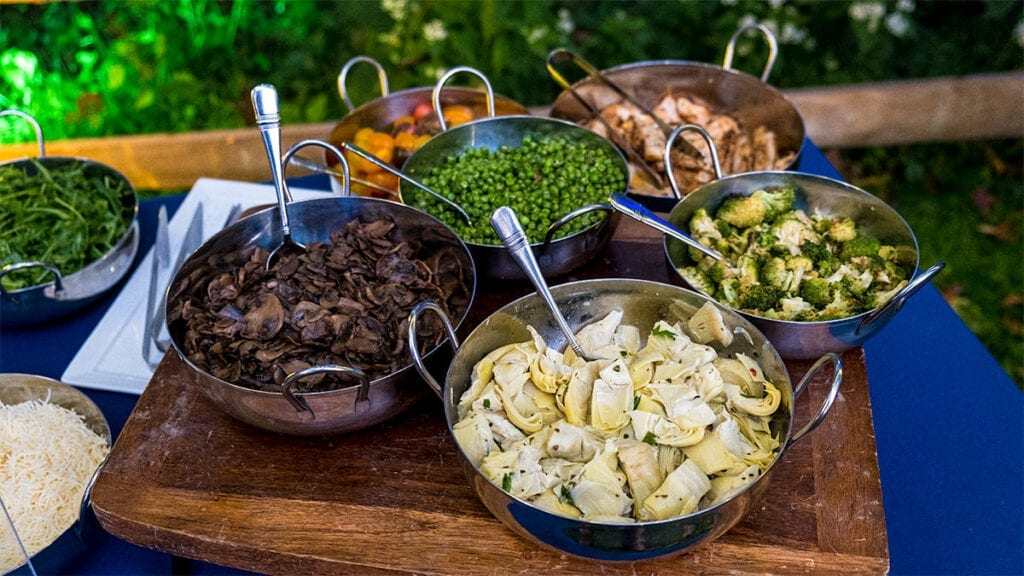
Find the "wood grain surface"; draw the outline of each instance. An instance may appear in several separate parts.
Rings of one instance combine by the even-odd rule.
[[[773,470],[765,496],[739,524],[721,538],[685,555],[631,563],[599,563],[557,553],[517,536],[493,517],[476,497],[462,469],[456,447],[449,434],[440,400],[431,395],[400,416],[368,430],[329,438],[293,438],[264,432],[229,418],[190,384],[189,368],[171,351],[164,359],[127,422],[93,490],[93,506],[102,526],[117,537],[182,557],[272,574],[567,574],[885,574],[889,567],[887,539],[863,351],[859,348],[844,354],[845,375],[838,398],[822,425],[791,447]],[[554,284],[590,277],[620,276],[671,282],[659,236],[624,219],[608,247],[585,269],[550,281]],[[466,327],[472,327],[506,301],[532,291],[527,284],[482,282]],[[796,401],[794,426],[801,426],[817,411],[827,390],[823,377]],[[808,369],[810,362],[787,363],[794,383]]]

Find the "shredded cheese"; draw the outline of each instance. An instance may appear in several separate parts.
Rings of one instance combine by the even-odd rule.
[[[82,417],[73,411],[46,401],[34,400],[14,405],[0,404],[0,493],[27,553],[31,556],[49,545],[77,520],[84,491],[89,480],[110,449],[107,441],[87,427]],[[25,563],[24,557],[5,518],[0,517],[0,573],[5,573]]]

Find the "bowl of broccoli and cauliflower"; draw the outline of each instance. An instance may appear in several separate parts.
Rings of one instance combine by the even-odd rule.
[[[727,262],[717,261],[667,236],[664,245],[670,267],[686,285],[745,315],[768,337],[784,359],[818,358],[825,352],[840,352],[858,346],[883,328],[914,292],[944,267],[941,262],[923,272],[918,271],[919,251],[915,235],[902,217],[882,200],[854,186],[826,177],[794,172],[770,171],[739,174],[710,182],[683,198],[670,213],[669,221],[725,256]]]

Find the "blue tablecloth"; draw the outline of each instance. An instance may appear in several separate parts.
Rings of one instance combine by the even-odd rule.
[[[1024,395],[931,285],[921,290],[880,334],[865,345],[865,351],[890,551],[891,574],[1024,574]],[[74,317],[50,325],[0,330],[0,372],[37,374],[58,379],[113,300],[113,295]],[[121,541],[104,533],[100,547],[75,568],[76,574],[162,574],[231,572],[210,564],[186,561]],[[85,389],[106,414],[114,435],[118,434],[136,402],[137,396]],[[174,196],[140,202],[141,237],[140,260],[153,242],[157,208],[164,203],[172,215],[184,197]],[[841,178],[813,144],[807,143],[798,170]],[[297,184],[308,187],[328,188],[325,177],[307,177]]]

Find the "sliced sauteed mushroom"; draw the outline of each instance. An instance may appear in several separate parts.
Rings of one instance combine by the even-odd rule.
[[[307,252],[284,256],[265,271],[266,250],[255,246],[231,254],[213,255],[180,286],[170,301],[179,303],[168,315],[169,322],[185,321],[184,353],[191,362],[218,378],[253,389],[275,391],[289,373],[316,365],[335,364],[357,367],[373,379],[391,374],[410,362],[405,335],[410,309],[423,299],[438,302],[452,315],[468,306],[473,287],[466,285],[455,245],[425,238],[416,243],[393,240],[395,225],[389,218],[366,222],[355,220],[330,235],[330,243],[309,243]],[[303,380],[297,390],[303,392],[329,390],[347,384],[330,375]],[[421,344],[428,351],[443,337],[440,322],[424,321]]]

